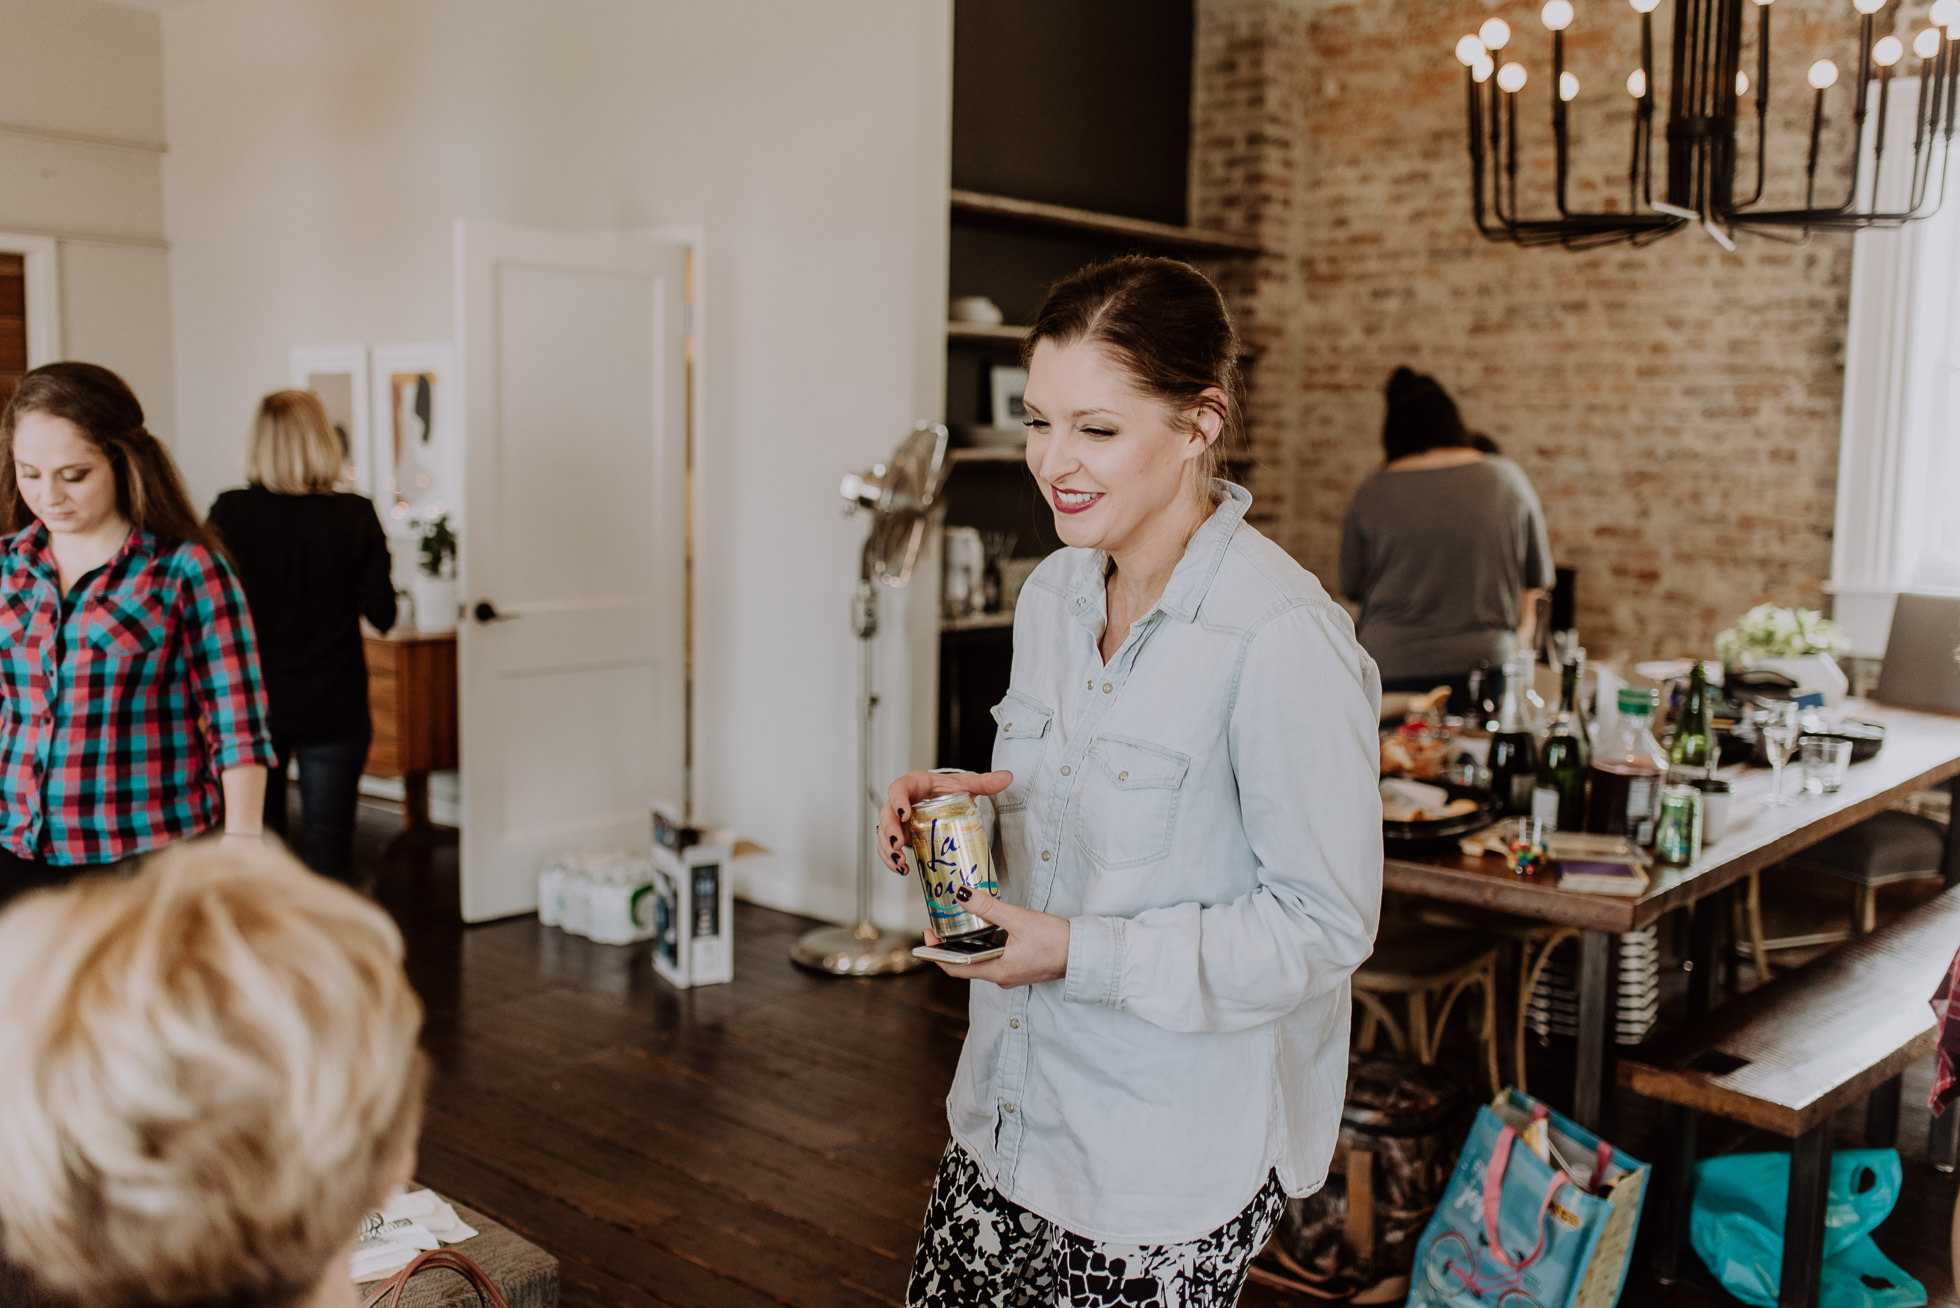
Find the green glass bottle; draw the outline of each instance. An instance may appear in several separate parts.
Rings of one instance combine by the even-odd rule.
[[[1559,707],[1540,750],[1531,815],[1551,824],[1556,831],[1579,832],[1585,821],[1588,751],[1578,711],[1578,691],[1583,662],[1582,656],[1568,659],[1563,670]]]
[[[1677,718],[1668,756],[1670,780],[1688,782],[1710,776],[1716,755],[1712,721],[1712,704],[1705,663],[1696,661],[1680,712]]]

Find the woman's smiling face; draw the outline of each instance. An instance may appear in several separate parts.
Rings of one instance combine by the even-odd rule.
[[[1196,497],[1195,463],[1216,434],[1203,409],[1196,425],[1182,421],[1166,403],[1140,391],[1124,368],[1100,345],[1080,341],[1059,345],[1044,338],[1032,352],[1024,401],[1028,416],[1027,462],[1054,514],[1057,532],[1066,545],[1121,554],[1146,535],[1164,512]]]

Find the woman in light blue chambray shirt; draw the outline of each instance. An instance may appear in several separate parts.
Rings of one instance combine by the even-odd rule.
[[[1017,604],[1011,689],[999,706],[992,774],[911,773],[892,784],[879,833],[889,864],[903,872],[903,819],[925,796],[961,790],[996,796],[1002,900],[972,891],[967,904],[1009,937],[1001,958],[945,969],[972,978],[970,1028],[948,1103],[952,1139],[934,1188],[908,1294],[908,1304],[1230,1305],[1288,1195],[1306,1195],[1324,1183],[1345,1090],[1350,974],[1370,953],[1379,915],[1382,857],[1377,772],[1378,675],[1346,616],[1311,575],[1244,521],[1250,495],[1215,477],[1237,390],[1238,342],[1216,288],[1188,264],[1131,257],[1096,266],[1057,283],[1027,339],[1028,462],[1067,545],[1034,571]]]

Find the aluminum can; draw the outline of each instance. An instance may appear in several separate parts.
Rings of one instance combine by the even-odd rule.
[[[961,886],[997,893],[999,888],[984,820],[972,794],[962,793],[928,798],[915,804],[907,826],[933,933],[948,941],[983,934],[994,929],[957,900],[955,893]]]
[[[1655,836],[1655,859],[1662,863],[1684,865],[1692,862],[1701,851],[1702,795],[1693,785],[1671,784],[1663,788]]]

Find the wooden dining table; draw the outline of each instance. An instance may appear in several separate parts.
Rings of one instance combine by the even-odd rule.
[[[1839,716],[1885,727],[1885,743],[1874,758],[1850,766],[1840,792],[1826,796],[1803,791],[1797,765],[1784,769],[1783,791],[1795,801],[1784,808],[1767,806],[1772,774],[1765,768],[1730,767],[1718,773],[1734,785],[1728,828],[1721,840],[1705,846],[1699,858],[1686,866],[1653,865],[1647,889],[1636,898],[1561,891],[1552,871],[1513,876],[1501,858],[1454,853],[1406,856],[1391,851],[1385,861],[1384,884],[1387,891],[1580,930],[1577,1051],[1571,1115],[1589,1128],[1601,1127],[1614,994],[1612,954],[1619,936],[1648,926],[1673,911],[1700,905],[1689,929],[1689,1015],[1705,1014],[1715,1001],[1713,982],[1728,894],[1736,883],[1913,794],[1943,783],[1954,796],[1956,820],[1949,824],[1942,867],[1947,886],[1960,884],[1960,715],[1913,710],[1869,701],[1847,700]]]

